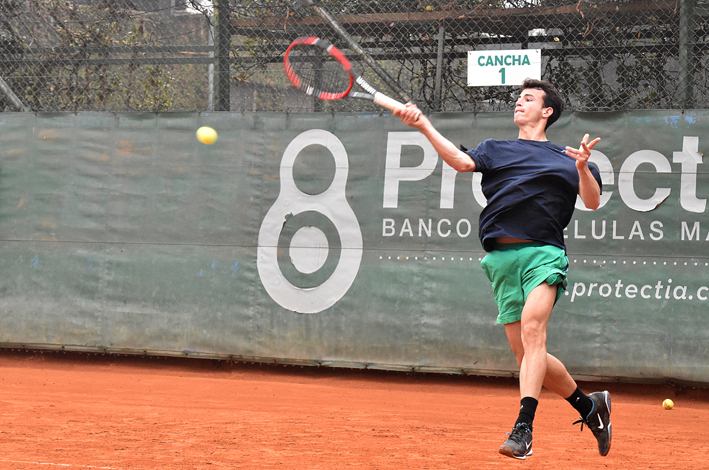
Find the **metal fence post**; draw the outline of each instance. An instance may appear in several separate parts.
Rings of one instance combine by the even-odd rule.
[[[680,104],[684,109],[693,107],[694,53],[695,6],[696,0],[680,0],[679,35],[679,80]]]
[[[436,66],[436,71],[434,87],[434,109],[437,111],[442,111],[442,76],[443,60],[445,40],[445,27],[443,21],[441,21],[439,27],[438,42]]]
[[[10,100],[13,105],[19,109],[24,112],[31,112],[31,109],[24,104],[17,96],[9,85],[0,76],[0,91]]]
[[[214,5],[214,54],[215,58],[214,65],[214,111],[230,111],[230,64],[229,60],[231,32],[230,19],[230,6],[228,0],[215,0]]]

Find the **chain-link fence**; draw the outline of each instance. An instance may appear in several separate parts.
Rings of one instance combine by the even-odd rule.
[[[381,111],[377,106],[363,100],[317,101],[291,87],[283,72],[282,59],[288,44],[298,36],[317,36],[329,39],[360,67],[366,79],[388,95],[397,96],[371,69],[360,55],[345,43],[317,7],[329,13],[374,61],[390,75],[413,101],[427,111],[484,111],[509,109],[518,91],[510,86],[472,87],[467,84],[467,54],[472,50],[541,49],[543,79],[551,80],[566,95],[570,109],[591,110],[709,108],[709,3],[704,0],[657,0],[593,2],[585,0],[486,0],[324,0],[315,6],[304,0],[238,0],[209,2],[204,0],[79,0],[0,0],[0,107],[6,111],[203,111],[207,110],[300,112]]]

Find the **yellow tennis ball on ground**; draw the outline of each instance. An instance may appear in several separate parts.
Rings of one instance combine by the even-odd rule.
[[[202,143],[210,145],[214,143],[217,139],[217,132],[211,127],[204,126],[199,128],[196,133],[197,139]]]
[[[665,399],[662,404],[663,408],[667,410],[671,410],[673,408],[674,404],[672,400],[670,399]]]

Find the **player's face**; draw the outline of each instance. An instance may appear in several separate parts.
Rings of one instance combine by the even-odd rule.
[[[552,111],[551,108],[544,107],[544,101],[545,93],[542,89],[529,88],[522,91],[516,103],[514,115],[514,121],[518,126],[527,125],[534,125],[543,119],[548,118]]]

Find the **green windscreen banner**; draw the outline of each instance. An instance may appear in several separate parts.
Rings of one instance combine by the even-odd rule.
[[[299,364],[511,376],[518,372],[502,326],[495,324],[497,308],[480,262],[485,255],[478,238],[478,217],[485,204],[478,173],[458,173],[443,162],[423,135],[389,115],[337,114],[126,113],[45,114],[5,113],[0,123],[0,347],[26,347],[221,358]],[[577,378],[709,383],[709,350],[705,325],[709,316],[709,178],[703,152],[709,132],[709,111],[640,111],[636,112],[565,114],[547,133],[552,142],[577,147],[585,134],[601,138],[590,159],[603,176],[601,208],[587,211],[580,202],[565,234],[570,265],[568,289],[554,308],[549,326],[548,347]],[[515,139],[518,134],[510,113],[466,114],[432,114],[431,121],[453,143],[471,148],[486,139]],[[215,128],[219,137],[213,145],[200,144],[194,133],[201,125]]]

